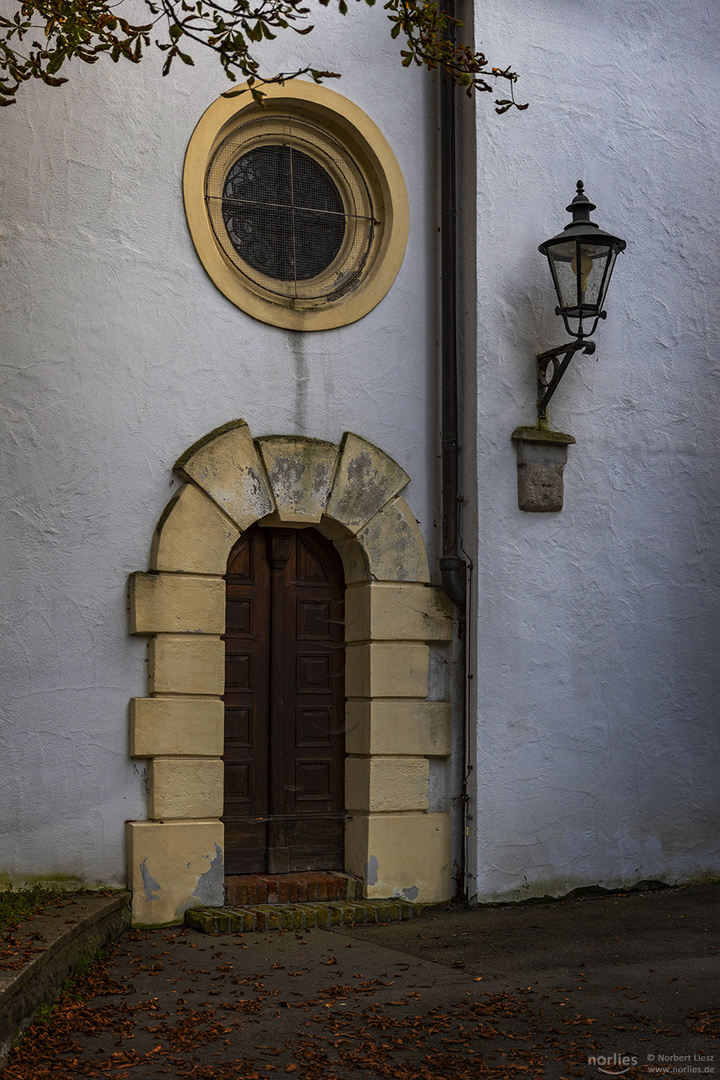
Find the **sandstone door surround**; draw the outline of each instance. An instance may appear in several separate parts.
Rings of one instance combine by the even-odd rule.
[[[224,685],[225,573],[229,553],[243,531],[254,523],[301,528],[311,524],[333,542],[343,562],[346,585],[346,787],[345,869],[363,878],[366,898],[403,897],[429,903],[449,899],[452,890],[450,818],[447,813],[429,813],[429,757],[450,754],[450,704],[428,700],[428,642],[450,640],[453,630],[452,609],[443,591],[431,586],[426,552],[417,523],[401,493],[410,478],[386,453],[351,432],[338,445],[301,436],[252,437],[248,425],[240,419],[221,427],[191,447],[174,466],[186,484],[160,516],[153,539],[149,572],[130,576],[130,627],[133,634],[148,635],[148,696],[131,700],[131,755],[149,761],[148,820],[127,822],[128,871],[136,925],[180,922],[188,906],[223,903],[223,695]]]

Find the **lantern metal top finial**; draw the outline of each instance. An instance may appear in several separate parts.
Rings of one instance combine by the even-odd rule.
[[[592,226],[597,227],[594,223],[590,221],[590,213],[596,209],[596,205],[590,202],[584,191],[584,184],[582,180],[577,180],[577,192],[571,203],[566,208],[567,211],[573,214],[573,224],[578,221],[581,221]]]

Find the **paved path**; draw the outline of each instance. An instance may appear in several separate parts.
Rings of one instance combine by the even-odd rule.
[[[374,1077],[456,1080],[625,1076],[720,1076],[718,966],[720,885],[570,902],[443,911],[406,923],[350,928],[211,937],[192,931],[130,932],[80,989],[84,1001],[65,997],[47,1026],[34,1025],[21,1050],[13,1053],[4,1080],[62,1080],[90,1076],[143,1080],[165,1077],[193,1080],[256,1080],[287,1075],[310,1080],[359,1080]]]

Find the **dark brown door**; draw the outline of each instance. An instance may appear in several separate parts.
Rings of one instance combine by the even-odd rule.
[[[226,871],[230,874],[343,868],[344,818],[344,586],[342,564],[332,544],[313,529],[295,530],[251,527],[231,551],[227,571],[224,804]]]

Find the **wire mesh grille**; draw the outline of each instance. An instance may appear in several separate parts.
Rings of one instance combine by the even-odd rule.
[[[217,149],[207,175],[206,198],[211,224],[224,253],[244,274],[267,291],[286,298],[313,299],[341,293],[355,280],[364,266],[372,244],[375,225],[371,197],[360,168],[345,148],[326,133],[304,121],[278,116],[253,120],[232,132]]]
[[[242,155],[230,169],[223,190],[222,211],[225,227],[235,251],[256,270],[280,281],[307,280],[323,272],[333,261],[340,250],[345,232],[344,210],[340,193],[332,179],[319,163],[295,148],[285,145],[271,145],[254,148]]]

